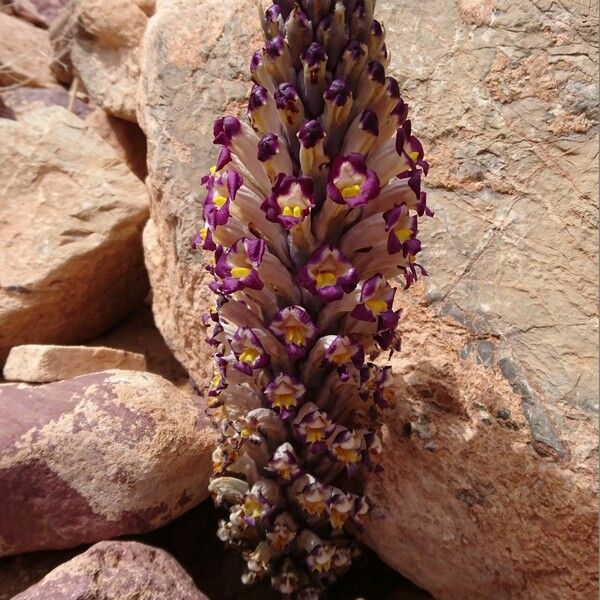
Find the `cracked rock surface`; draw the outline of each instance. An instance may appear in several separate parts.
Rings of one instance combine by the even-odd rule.
[[[529,0],[516,3],[505,0],[433,0],[423,3],[378,3],[378,15],[385,23],[393,59],[391,68],[411,109],[413,128],[422,139],[433,164],[428,178],[429,202],[437,214],[422,233],[430,276],[423,287],[399,299],[406,309],[404,348],[395,360],[399,404],[386,423],[384,472],[367,483],[377,509],[365,538],[384,560],[442,600],[516,599],[535,600],[589,599],[597,596],[597,252],[597,98],[596,65],[597,5],[572,1]],[[212,122],[219,114],[243,114],[248,86],[247,63],[258,42],[258,25],[252,1],[158,1],[142,46],[139,122],[148,137],[151,218],[144,235],[146,261],[155,293],[153,310],[166,341],[199,387],[209,379],[209,355],[199,317],[210,301],[202,258],[189,249],[200,220],[200,176],[213,163]]]

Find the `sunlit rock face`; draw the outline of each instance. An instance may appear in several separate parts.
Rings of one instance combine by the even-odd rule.
[[[596,33],[595,17],[582,6],[493,2],[394,6],[380,1],[378,16],[385,21],[392,58],[391,74],[397,77],[433,166],[428,179],[429,203],[437,214],[421,235],[429,274],[424,287],[398,301],[405,309],[403,353],[394,361],[396,389],[407,399],[389,414],[384,440],[385,472],[369,480],[366,491],[376,504],[366,537],[384,559],[441,598],[517,597],[560,598],[569,592],[584,599],[595,592],[596,519],[596,295],[595,220],[596,84],[589,41]],[[202,258],[189,248],[202,214],[198,179],[217,158],[210,145],[213,120],[222,113],[245,113],[250,49],[258,47],[259,23],[245,2],[181,2],[174,6],[159,5],[146,38],[142,61],[142,99],[139,117],[148,138],[152,220],[145,231],[146,259],[155,291],[154,308],[159,328],[199,386],[211,379],[199,316],[210,303]]]

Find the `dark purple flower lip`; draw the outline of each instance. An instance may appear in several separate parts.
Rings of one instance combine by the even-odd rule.
[[[300,306],[289,306],[279,311],[274,317],[270,324],[269,328],[276,338],[284,344],[290,358],[296,360],[304,357],[312,346],[318,334],[318,329],[304,308]]]
[[[377,60],[373,60],[368,63],[367,68],[370,79],[382,85],[385,83],[385,69],[381,63]]]
[[[379,120],[376,113],[366,108],[360,115],[360,126],[363,130],[368,132],[372,135],[376,137],[379,135]]]
[[[304,148],[309,149],[315,147],[319,142],[325,138],[325,133],[320,123],[316,119],[305,123],[298,133],[298,138]]]
[[[353,209],[365,204],[379,195],[380,189],[379,178],[375,172],[367,168],[364,156],[357,153],[352,153],[346,156],[338,156],[332,164],[329,172],[328,195],[333,201],[339,204],[346,204]]]
[[[298,283],[325,302],[330,302],[341,299],[345,293],[350,293],[356,286],[359,276],[357,271],[340,250],[329,244],[323,246],[314,252],[303,269],[298,273]]]
[[[259,161],[264,162],[268,160],[277,154],[279,150],[279,141],[278,136],[274,133],[268,133],[261,138],[258,144],[258,151],[257,156]]]
[[[335,79],[328,87],[324,95],[325,100],[329,101],[338,106],[344,106],[351,95],[351,91],[349,87],[343,79]]]
[[[327,61],[327,55],[323,47],[317,42],[313,42],[306,50],[302,55],[302,59],[308,67],[312,68],[323,63]]]
[[[226,295],[246,288],[261,290],[264,286],[257,270],[263,258],[266,248],[265,241],[243,238],[236,242],[229,250],[221,255],[216,262],[215,274],[222,279],[221,291]]]
[[[222,117],[216,120],[213,127],[213,132],[214,138],[213,143],[218,145],[229,146],[233,138],[241,132],[241,122],[237,117],[227,116],[226,117]]]
[[[264,201],[261,207],[265,212],[268,219],[273,222],[279,222],[284,228],[288,230],[302,222],[309,214],[314,205],[313,182],[310,177],[294,177],[280,173],[273,187],[271,195]]]
[[[272,59],[278,58],[283,54],[285,47],[285,42],[282,36],[276,36],[267,42],[265,47],[265,51],[268,57]]]
[[[258,84],[254,84],[251,91],[249,98],[248,106],[248,110],[251,112],[260,108],[266,104],[268,97],[268,93],[267,89],[262,86]]]
[[[356,40],[351,40],[346,48],[345,52],[346,52],[353,58],[351,59],[357,60],[361,57],[365,55],[365,47]]]
[[[275,91],[274,95],[276,106],[279,110],[291,110],[295,112],[298,112],[297,102],[299,102],[299,95],[295,87],[290,83],[284,82],[279,85]]]
[[[383,34],[383,28],[381,24],[378,20],[374,19],[373,19],[371,27],[371,32],[373,36],[377,37],[381,37]]]

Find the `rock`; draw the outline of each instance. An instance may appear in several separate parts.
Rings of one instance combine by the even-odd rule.
[[[96,544],[83,553],[56,568],[41,581],[17,596],[12,600],[72,600],[77,597],[93,600],[207,600],[206,596],[197,589],[191,578],[170,554],[163,550],[135,542],[105,541]]]
[[[139,371],[146,371],[146,362],[143,355],[112,348],[102,347],[39,345],[33,345],[14,346],[8,355],[3,372],[4,378],[9,381],[17,381],[31,383],[47,383],[75,377],[80,375],[112,369]]]
[[[136,122],[137,92],[139,73],[139,45],[148,20],[146,13],[132,0],[80,0],[78,8],[78,29],[71,51],[71,60],[83,84],[95,103],[111,114],[129,121]]]
[[[71,50],[78,27],[77,23],[78,13],[77,9],[78,5],[78,0],[69,0],[53,22],[48,32],[50,42],[52,49],[52,56],[50,68],[53,74],[58,81],[65,84],[71,83],[73,76],[73,66],[71,58]]]
[[[147,287],[141,244],[141,229],[147,217],[147,195],[141,183],[102,140],[90,134],[82,120],[62,108],[55,107],[29,113],[20,122],[0,119],[0,177],[4,183],[0,195],[3,210],[0,219],[0,236],[3,241],[0,251],[0,364],[12,346],[30,343],[72,344],[91,339],[118,321],[146,295]]]
[[[428,181],[431,204],[438,216],[424,227],[424,263],[432,272],[426,293],[437,311],[451,316],[482,336],[500,337],[500,357],[509,357],[516,367],[507,376],[517,388],[535,389],[535,402],[560,431],[565,410],[581,406],[587,414],[594,414],[598,407],[597,318],[597,209],[598,87],[595,51],[590,50],[597,34],[597,16],[591,7],[570,0],[558,6],[547,2],[495,0],[458,0],[454,3],[436,0],[408,8],[382,3],[377,10],[388,31],[387,44],[393,56],[392,73],[399,78],[404,96],[412,108],[412,128],[421,136],[433,166]]]
[[[0,96],[0,118],[5,118],[7,119],[16,120],[16,116],[12,108],[6,105],[4,101],[2,96]]]
[[[46,28],[50,26],[57,17],[61,10],[69,0],[10,0],[11,11],[17,16],[30,22],[34,25]]]
[[[386,25],[395,74],[412,109],[413,129],[423,140],[431,159],[430,202],[438,216],[423,227],[424,263],[431,272],[423,300],[418,300],[398,367],[399,408],[387,420],[385,472],[368,483],[378,516],[368,530],[368,541],[386,561],[443,600],[490,598],[595,598],[597,393],[596,216],[597,87],[593,43],[597,21],[585,4],[458,0],[455,4],[436,0],[416,6],[381,3],[377,12]],[[159,2],[143,41],[139,120],[148,138],[151,218],[144,232],[145,257],[154,291],[153,306],[157,324],[175,354],[200,387],[207,381],[206,350],[198,318],[209,301],[201,258],[189,249],[200,218],[198,178],[214,160],[210,129],[217,115],[244,112],[250,54],[258,45],[258,22],[248,23],[245,3],[181,0],[177,3]]]
[[[198,383],[204,384],[212,366],[205,358],[211,352],[204,343],[205,334],[198,317],[212,301],[206,287],[208,280],[201,258],[192,254],[190,242],[199,225],[201,213],[199,176],[215,161],[215,150],[211,143],[213,121],[223,112],[242,112],[248,90],[248,66],[250,50],[260,44],[259,25],[253,0],[203,1],[185,0],[175,3],[159,2],[146,34],[142,52],[142,78],[140,90],[140,124],[148,139],[148,161],[149,175],[146,182],[150,192],[152,218],[144,233],[145,255],[153,289],[153,309],[157,325],[174,354]]]
[[[52,52],[47,32],[15,17],[0,12],[0,87],[10,87],[20,84],[37,87],[56,85],[50,70],[50,59]]]
[[[206,498],[214,434],[207,421],[200,399],[180,392],[170,383],[155,374],[127,371],[108,371],[35,387],[18,384],[6,384],[0,387],[0,555],[10,555],[34,550],[69,547],[122,535],[149,531],[171,520]]]
[[[86,123],[94,133],[100,137],[112,147],[118,155],[140,179],[144,180],[147,174],[147,166],[146,162],[147,152],[147,145],[145,136],[137,124],[111,116],[101,109],[95,109],[86,119]]]
[[[540,455],[535,430],[529,420],[528,408],[519,394],[514,393],[499,366],[478,365],[474,357],[461,360],[459,351],[478,336],[449,317],[441,317],[416,294],[412,294],[412,302],[404,298],[403,352],[392,360],[398,406],[385,417],[383,472],[368,478],[366,492],[374,506],[366,531],[366,542],[390,565],[432,593],[439,600],[478,600],[482,598],[543,600],[569,598],[586,600],[597,596],[598,525],[597,520],[597,426],[580,407],[565,407],[564,443],[569,447],[569,456]]]
[[[190,385],[188,376],[185,370],[175,359],[155,325],[150,307],[140,304],[129,316],[103,335],[88,342],[88,346],[107,346],[113,348],[119,348],[129,352],[143,354],[146,360],[147,371],[160,375],[181,389],[185,388],[191,394],[193,390]]]
[[[60,86],[56,86],[48,88],[39,88],[24,86],[19,87],[2,92],[2,97],[6,105],[12,109],[17,118],[31,111],[35,111],[48,106],[60,106],[64,108],[68,108],[70,101],[70,97],[69,92]],[[88,103],[76,97],[73,100],[72,112],[83,119],[93,111],[94,107]]]

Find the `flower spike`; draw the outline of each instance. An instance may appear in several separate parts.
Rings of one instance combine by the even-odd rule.
[[[202,319],[215,359],[214,375],[207,390],[209,410],[221,438],[213,454],[213,477],[209,488],[215,502],[229,511],[216,533],[225,544],[239,551],[246,563],[242,581],[249,585],[265,577],[283,598],[318,600],[326,588],[347,571],[360,549],[353,540],[369,517],[372,502],[360,493],[364,475],[382,470],[381,411],[395,408],[391,367],[368,362],[384,351],[400,350],[397,280],[402,275],[406,288],[427,271],[420,265],[422,220],[433,216],[423,184],[429,168],[421,142],[414,134],[398,81],[385,72],[390,61],[384,25],[374,18],[375,0],[275,0],[259,12],[265,42],[250,60],[251,89],[245,123],[235,116],[223,116],[214,123],[214,144],[220,147],[213,168],[203,177],[202,218],[190,243],[196,252],[208,252],[207,270],[214,280],[208,286],[219,298]]]

